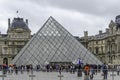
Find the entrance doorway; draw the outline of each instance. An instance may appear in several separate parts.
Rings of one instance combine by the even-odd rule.
[[[8,65],[8,60],[5,56],[5,58],[3,58],[3,64],[4,64]]]
[[[62,65],[67,64],[71,64],[73,62],[50,62],[50,64],[61,64]]]
[[[50,62],[50,65],[62,65],[60,66],[68,65],[72,64],[72,62]]]

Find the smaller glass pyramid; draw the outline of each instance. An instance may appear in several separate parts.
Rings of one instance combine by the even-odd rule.
[[[14,59],[13,62],[13,64],[20,65],[27,65],[31,64],[35,66],[38,65],[42,65],[42,66],[46,64],[46,63],[55,62],[73,62],[78,59],[81,59],[86,65],[86,63],[91,64],[102,64],[101,61],[100,61],[91,53],[79,42],[60,24],[53,18],[51,16],[42,27],[32,38],[18,54]]]

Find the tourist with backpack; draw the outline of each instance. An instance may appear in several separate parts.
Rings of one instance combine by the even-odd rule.
[[[86,64],[84,67],[84,71],[85,77],[84,75],[84,80],[89,80],[90,70],[90,65]]]

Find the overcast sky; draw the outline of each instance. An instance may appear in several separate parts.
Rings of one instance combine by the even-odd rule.
[[[115,21],[115,17],[120,14],[120,0],[0,0],[0,30],[2,34],[6,33],[8,26],[8,18],[14,19],[13,18],[18,16],[29,20],[29,28],[31,29],[32,33],[32,34],[37,32],[49,17],[50,16],[54,17],[57,21],[61,24],[71,33],[75,36],[83,36],[84,33],[83,32],[87,30],[89,34],[90,35],[94,35],[96,34],[101,30],[105,31],[105,28],[108,28],[108,24],[110,23],[111,19]],[[19,13],[17,15],[16,12],[18,9]]]

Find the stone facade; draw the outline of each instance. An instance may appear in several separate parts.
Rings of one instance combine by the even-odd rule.
[[[116,20],[115,21],[111,20],[108,29],[107,27],[105,32],[99,31],[99,34],[97,34],[93,36],[88,36],[88,31],[84,31],[84,36],[79,38],[80,37],[74,37],[79,41],[90,51],[96,56],[103,62],[105,62],[109,64],[120,64],[120,33],[120,16],[116,16]],[[0,32],[0,65],[3,64],[10,64],[12,60],[17,54],[31,38],[31,31],[28,26],[28,20],[24,21],[23,18],[18,18],[20,17],[16,18],[14,18],[11,22],[9,18],[8,21],[8,27],[7,34],[1,34]]]
[[[103,62],[110,64],[116,64],[114,65],[119,64],[120,66],[120,59],[119,61],[120,57],[120,15],[119,15],[115,17],[117,18],[116,19],[115,21],[111,20],[108,29],[107,27],[105,32],[102,32],[100,29],[99,34],[92,36],[88,36],[88,32],[86,31],[84,32],[84,36],[79,39],[80,42],[87,48],[95,55]]]
[[[17,17],[19,18],[14,18],[11,23],[10,19],[8,19],[8,27],[7,34],[0,34],[0,64],[11,64],[11,61],[15,56],[23,47],[30,39],[31,37],[31,31],[28,26],[28,22],[27,18],[25,22],[23,19],[24,18],[21,18]]]

